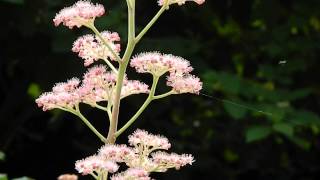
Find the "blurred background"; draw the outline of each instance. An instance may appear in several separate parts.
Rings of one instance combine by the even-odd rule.
[[[153,174],[153,178],[167,180],[171,179],[184,180],[190,179],[212,180],[246,180],[250,179],[263,180],[316,180],[320,178],[320,95],[319,73],[320,27],[320,0],[208,0],[205,4],[200,6],[190,2],[183,6],[172,5],[136,48],[135,53],[146,51],[159,51],[180,56],[190,60],[195,69],[194,74],[200,76],[204,84],[204,89],[200,95],[186,95],[173,96],[153,102],[136,123],[119,139],[118,143],[125,143],[128,135],[138,127],[156,134],[160,133],[168,137],[173,145],[172,151],[180,153],[192,153],[196,159],[195,164],[177,171],[172,170],[164,174]],[[56,82],[61,82],[74,77],[81,77],[86,70],[81,59],[70,51],[73,42],[78,36],[89,33],[85,28],[70,30],[62,26],[54,27],[52,20],[57,12],[63,7],[72,5],[75,1],[71,0],[0,0],[1,27],[0,36],[0,172],[11,178],[26,176],[41,180],[52,180],[63,173],[75,173],[74,162],[94,153],[102,145],[90,131],[73,115],[59,111],[42,112],[36,105],[34,101],[42,92],[49,91]],[[118,31],[122,38],[122,48],[126,45],[126,30],[127,20],[125,1],[112,0],[96,1],[105,5],[108,15],[97,19],[96,24],[99,30]],[[153,16],[158,8],[156,1],[137,0],[137,29],[140,30]],[[120,124],[124,123],[142,104],[146,95],[128,97],[121,104]],[[102,112],[85,106],[81,106],[83,112],[100,131],[106,133],[107,127],[106,115]],[[137,74],[130,68],[131,79],[142,79],[149,84],[152,78],[145,74]],[[166,92],[165,79],[163,79],[158,92]],[[87,176],[79,179],[89,179]]]

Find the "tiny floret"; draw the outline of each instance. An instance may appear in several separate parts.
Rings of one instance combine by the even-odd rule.
[[[93,23],[94,19],[101,16],[105,13],[105,11],[104,7],[100,4],[94,4],[89,1],[82,1],[82,0],[77,2],[72,6],[62,9],[59,13],[58,12],[53,20],[53,21],[56,27],[57,26],[62,23],[63,25],[68,27],[71,29],[75,26],[79,28],[79,27],[84,26],[82,25],[87,26],[91,23]]]

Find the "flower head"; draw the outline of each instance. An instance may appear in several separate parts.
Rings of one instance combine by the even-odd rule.
[[[146,53],[142,53],[134,57],[131,61],[130,65],[135,68],[137,72],[142,73],[149,73],[160,76],[161,75],[169,71],[171,73],[180,73],[178,74],[188,73],[192,71],[193,69],[190,65],[189,61],[177,56],[163,54],[156,52],[148,52]]]
[[[169,154],[165,152],[163,152],[159,151],[161,152],[156,152],[152,154],[151,155],[154,162],[159,165],[158,168],[158,170],[162,171],[166,171],[166,169],[173,167],[177,168],[175,169],[180,169],[181,167],[186,165],[188,164],[192,165],[192,164],[194,161],[194,159],[192,155],[188,154],[184,154],[180,155],[173,153]]]
[[[100,156],[106,158],[104,159],[112,160],[118,162],[125,162],[133,159],[134,157],[135,159],[135,153],[133,149],[124,145],[110,145],[109,144],[102,146],[99,150],[99,154]]]
[[[62,175],[61,175],[56,179],[61,180],[78,180],[78,176],[74,174],[64,174]]]
[[[205,0],[158,0],[159,7],[160,6],[161,6],[165,5],[166,1],[169,1],[166,3],[168,3],[167,5],[176,4],[180,5],[184,5],[187,1],[192,1],[198,4],[199,5],[203,4],[205,1]]]
[[[130,168],[124,172],[120,173],[117,174],[111,177],[111,180],[150,180],[149,173],[146,171],[140,168]]]
[[[174,92],[179,94],[184,93],[190,93],[199,94],[199,93],[202,88],[202,83],[199,78],[193,75],[178,75],[174,74],[167,77],[167,85],[172,87]]]
[[[98,37],[94,35],[85,35],[81,37],[80,37],[74,42],[72,50],[74,52],[79,54],[77,55],[83,59],[84,59],[84,65],[87,66],[91,65],[91,64],[100,59],[106,60],[109,59],[114,60],[116,59],[113,55],[111,51],[106,47],[99,37]],[[119,34],[115,32],[103,31],[101,34],[103,38],[109,45],[113,50],[115,52],[119,54],[120,50],[120,44],[115,42],[121,41],[120,40]]]
[[[98,17],[102,16],[105,12],[105,11],[104,7],[100,4],[94,4],[89,1],[85,1],[81,0],[77,2],[72,6],[68,7],[67,7],[63,9],[58,13],[56,15],[54,19],[53,19],[55,26],[57,26],[62,23],[64,25],[70,28],[71,29],[75,26],[79,28],[80,27],[84,25],[88,25],[88,24],[93,22],[96,17]]]
[[[149,174],[152,172],[164,172],[171,168],[179,169],[187,164],[191,165],[194,161],[193,155],[185,154],[180,155],[173,153],[159,152],[160,149],[168,150],[171,146],[171,145],[166,137],[151,134],[146,131],[137,129],[133,134],[129,136],[129,143],[134,147],[129,147],[126,145],[116,145],[106,144],[99,149],[98,154],[76,162],[76,169],[81,173],[85,175],[95,171],[100,170],[100,173],[106,171],[111,173],[117,171],[118,166],[114,163],[125,163],[128,167],[126,171],[116,174],[111,177],[112,180],[150,180]],[[107,166],[104,162],[109,162],[114,164]]]
[[[84,175],[90,174],[94,172],[105,171],[113,173],[117,171],[119,167],[115,162],[109,160],[105,160],[103,157],[94,155],[86,158],[85,159],[76,161],[75,166],[76,170],[80,173]]]
[[[168,139],[165,137],[158,135],[156,135],[150,134],[146,131],[138,129],[133,134],[129,136],[129,141],[130,145],[137,147],[139,146],[147,148],[158,149],[163,149],[168,150],[171,146]]]
[[[49,110],[56,108],[68,108],[66,109],[72,108],[81,101],[77,93],[76,92],[77,86],[78,86],[80,82],[78,79],[74,78],[64,83],[58,83],[53,87],[52,92],[48,92],[44,93],[38,98],[37,97],[36,102],[40,108],[41,107],[42,107],[44,111]]]
[[[149,87],[148,85],[137,80],[128,80],[124,85],[122,88],[121,93],[121,98],[123,98],[133,94],[148,93],[149,93],[150,90],[147,88]]]

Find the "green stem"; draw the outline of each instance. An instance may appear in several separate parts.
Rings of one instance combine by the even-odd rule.
[[[135,45],[134,39],[135,37],[135,0],[127,0],[128,6],[128,42],[126,50],[124,55],[121,61],[120,62],[118,75],[116,87],[115,97],[113,99],[114,103],[113,101],[112,115],[110,123],[109,130],[107,138],[107,143],[111,144],[115,144],[116,138],[115,134],[117,130],[118,121],[120,104],[120,99],[121,91],[126,70],[128,63],[134,49]]]
[[[106,142],[106,138],[101,134],[100,134],[94,126],[90,123],[88,119],[85,118],[82,114],[79,109],[79,105],[77,103],[76,108],[76,110],[73,110],[61,107],[59,109],[69,112],[79,117],[87,126],[95,135],[99,137],[99,138],[102,142]]]
[[[154,96],[153,99],[159,99],[164,98],[170,95],[174,94],[176,93],[172,90],[168,92],[160,95]]]
[[[105,107],[101,106],[97,104],[96,104],[93,106],[99,109],[107,112],[109,110]]]
[[[104,44],[116,59],[116,60],[120,62],[121,60],[121,59],[118,54],[114,51],[108,43],[102,36],[100,32],[98,31],[94,25],[95,24],[91,24],[87,26],[89,28],[95,33]],[[111,66],[110,68],[112,68]]]
[[[135,39],[135,42],[138,43],[141,39],[148,31],[152,26],[158,19],[161,15],[168,7],[167,3],[165,3],[157,13],[145,27],[139,34]]]
[[[132,125],[141,114],[151,102],[153,99],[155,92],[156,88],[159,78],[158,76],[153,76],[153,83],[151,89],[151,90],[148,97],[140,108],[134,115],[121,129],[117,131],[115,135],[117,137],[123,133],[126,129]]]
[[[105,59],[103,59],[111,69],[116,75],[118,72],[118,71],[112,64],[109,60]]]

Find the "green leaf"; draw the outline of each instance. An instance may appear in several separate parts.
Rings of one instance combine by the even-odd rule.
[[[0,152],[0,161],[6,160],[5,159],[5,153],[1,151]]]
[[[305,150],[309,150],[311,148],[311,144],[308,140],[297,137],[289,137],[289,141],[290,140],[297,145]]]
[[[24,4],[24,0],[0,0],[0,1],[9,3],[21,5]]]
[[[248,143],[264,139],[266,138],[271,134],[272,130],[270,127],[264,126],[254,126],[247,129],[246,134],[246,142]]]
[[[237,119],[237,120],[243,118],[246,114],[247,110],[245,108],[241,107],[238,106],[232,103],[231,101],[229,102],[224,101],[223,105],[225,109],[229,114],[232,118]]]
[[[298,111],[292,115],[294,115],[294,117],[290,120],[297,124],[304,125],[320,125],[320,119],[318,115],[312,112],[304,111]]]
[[[33,98],[37,98],[41,93],[41,91],[39,85],[35,83],[31,83],[28,88],[27,92],[29,96],[31,96]]]
[[[208,71],[202,75],[205,82],[204,87],[207,91],[212,91],[212,89],[219,90],[221,90],[228,93],[234,94],[238,94],[241,86],[241,79],[236,75],[228,73],[222,72],[212,71]]]
[[[0,174],[0,180],[8,180],[8,178],[6,174]]]
[[[280,133],[285,135],[291,137],[294,135],[294,129],[292,125],[287,123],[278,123],[273,125],[273,130]]]

